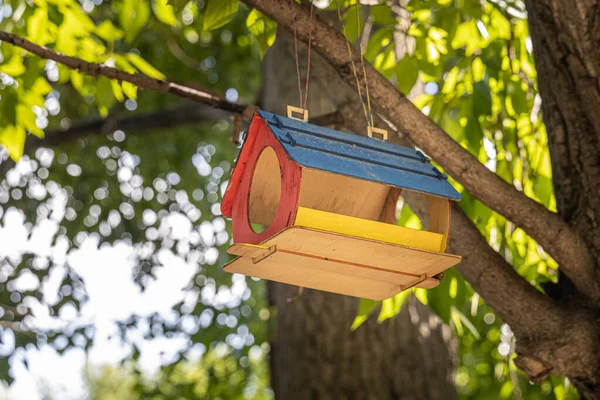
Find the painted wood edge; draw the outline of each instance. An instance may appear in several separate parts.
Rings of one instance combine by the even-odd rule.
[[[383,183],[379,180],[371,180],[358,177],[342,173],[336,173],[329,170],[324,169],[310,166],[306,166],[295,161],[291,155],[287,151],[284,146],[282,146],[284,150],[289,157],[303,169],[310,170],[315,170],[319,171],[333,175],[339,175],[344,176],[348,178],[355,179],[359,181],[368,182],[399,189],[409,191],[420,194],[437,198],[444,199],[451,201],[460,201],[461,199],[438,194],[434,194],[427,192],[411,188],[402,187],[394,185],[387,183]]]
[[[326,232],[336,233],[355,238],[366,238],[385,243],[399,244],[412,249],[421,249],[434,251],[444,246],[444,235],[439,233],[424,230],[409,228],[394,224],[350,216],[303,207],[298,207],[294,222],[294,226],[300,226],[315,229]]]
[[[451,211],[450,200],[428,195],[427,194],[426,199],[428,207],[429,221],[429,231],[438,233],[443,235],[443,238],[440,250],[441,252],[445,252],[449,236],[450,228],[450,217]]]
[[[408,246],[376,240],[371,239],[367,238],[357,237],[351,237],[355,239],[367,241],[373,243],[381,244],[408,249],[414,251],[431,254],[452,258],[459,260],[457,263],[463,258],[459,255],[449,253],[439,252],[414,248]],[[314,232],[325,233],[337,236],[341,238],[349,237],[345,235],[332,232],[295,225],[287,227],[261,242],[261,244],[266,242],[276,237],[286,231],[292,229],[301,229]]]
[[[245,243],[239,243],[228,247],[227,252],[242,257],[252,258],[253,264],[257,264],[261,261],[277,252],[284,253],[307,258],[320,260],[342,264],[367,269],[374,271],[390,273],[405,276],[410,276],[415,278],[414,282],[401,289],[404,290],[420,284],[425,281],[429,283],[428,287],[432,287],[431,284],[436,283],[433,287],[439,284],[440,280],[435,277],[428,277],[427,274],[416,274],[388,269],[374,266],[326,257],[300,252],[288,250],[275,245],[270,247],[262,245],[257,245]],[[231,263],[224,265],[224,270]],[[312,269],[308,265],[306,269]]]

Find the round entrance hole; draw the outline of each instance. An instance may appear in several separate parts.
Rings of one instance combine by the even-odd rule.
[[[272,147],[265,147],[259,156],[252,176],[249,199],[249,221],[255,234],[264,231],[274,220],[279,206],[281,194],[281,179],[280,168],[277,156]]]

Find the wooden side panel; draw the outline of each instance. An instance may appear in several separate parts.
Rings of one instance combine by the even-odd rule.
[[[253,123],[257,121],[261,123],[255,127],[256,133],[255,141],[246,158],[246,166],[239,182],[237,193],[233,201],[232,214],[232,228],[233,238],[236,243],[245,243],[258,244],[290,225],[294,220],[300,192],[301,167],[291,160],[267,126],[260,118],[255,117]],[[273,221],[263,232],[255,233],[250,224],[250,195],[253,177],[257,162],[263,150],[268,147],[272,148],[276,155],[278,164],[275,168],[279,173],[281,181],[281,192],[279,204]],[[262,215],[261,219],[269,216]],[[261,179],[258,173],[256,178]]]
[[[443,240],[439,251],[443,252],[446,250],[450,227],[450,217],[451,213],[450,206],[450,200],[434,196],[427,195],[429,218],[429,231],[439,233],[443,235]]]
[[[431,251],[439,251],[442,245],[443,235],[426,231],[408,228],[396,225],[342,215],[301,207],[299,206],[293,226],[299,226],[356,237],[369,239],[406,246],[407,247]]]
[[[314,169],[302,168],[302,179],[299,206],[349,216],[378,221],[389,192],[389,186],[336,174]]]
[[[379,221],[391,224],[395,224],[396,220],[396,210],[399,197],[401,193],[401,189],[393,187],[389,187],[389,191],[385,201],[379,217]]]

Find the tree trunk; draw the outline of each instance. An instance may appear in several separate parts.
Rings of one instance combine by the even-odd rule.
[[[528,0],[527,7],[537,69],[543,116],[548,133],[555,192],[559,212],[563,218],[579,231],[598,260],[600,253],[600,135],[600,3],[596,0],[548,0],[540,1]],[[582,364],[590,360],[580,359],[581,369],[589,371],[583,376],[570,376],[585,398],[600,398],[600,371],[598,367],[599,350],[598,345],[589,351],[597,363]],[[553,297],[571,302],[575,307],[592,309],[592,319],[597,319],[597,311],[600,306],[576,292],[568,280],[562,275],[558,287],[550,293]],[[596,344],[600,335],[600,331],[596,332]]]
[[[453,378],[456,361],[456,343],[449,330],[430,310],[413,299],[397,317],[380,324],[372,317],[354,332],[350,328],[358,310],[359,299],[306,289],[300,293],[297,287],[269,282],[269,301],[277,310],[271,333],[271,379],[276,398],[285,400],[304,399],[457,399]],[[286,104],[298,106],[299,98],[293,39],[286,32],[278,32],[278,39],[264,59],[263,91],[261,101],[262,109],[284,115]],[[344,114],[352,118],[358,132],[366,131],[366,124],[361,107],[357,107],[358,95],[347,87],[332,68],[313,52],[308,106],[311,116],[326,114],[339,110],[360,110]],[[303,90],[306,67],[306,47],[299,43]]]

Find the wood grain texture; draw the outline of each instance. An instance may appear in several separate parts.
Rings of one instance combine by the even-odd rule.
[[[439,251],[443,252],[447,249],[447,244],[450,231],[451,205],[449,200],[433,196],[426,195],[429,217],[428,231],[442,234],[443,238],[440,246]]]
[[[372,182],[352,178],[323,171],[306,168],[302,168],[302,179],[299,206],[323,211],[372,220],[378,220],[387,197],[389,187]]]
[[[292,226],[265,241],[259,246],[254,245],[236,244],[227,249],[229,253],[241,256],[224,267],[227,272],[238,273],[284,283],[342,294],[379,300],[390,297],[415,284],[419,287],[432,288],[440,282],[432,277],[444,271],[460,261],[460,256],[424,251],[384,242],[352,237],[329,232]],[[424,276],[422,281],[417,278]]]

